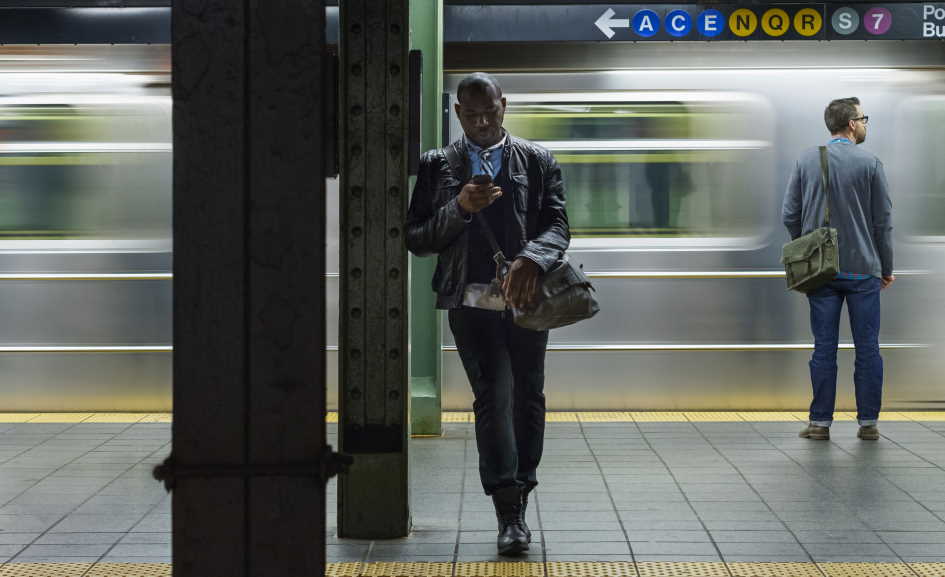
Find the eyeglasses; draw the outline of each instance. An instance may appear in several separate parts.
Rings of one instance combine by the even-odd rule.
[[[869,117],[868,115],[864,115],[864,116],[853,118],[850,120],[857,121],[862,121],[864,125],[867,125],[869,121]]]

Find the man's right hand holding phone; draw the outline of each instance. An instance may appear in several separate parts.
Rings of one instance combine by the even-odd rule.
[[[496,186],[488,175],[482,174],[473,176],[470,182],[464,185],[458,197],[458,201],[462,209],[466,212],[472,214],[477,213],[489,206],[502,195],[502,191],[500,187]]]

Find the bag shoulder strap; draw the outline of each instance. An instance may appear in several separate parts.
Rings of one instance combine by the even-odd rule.
[[[476,214],[477,221],[491,248],[494,254],[493,258],[499,266],[506,264],[506,258],[493,233],[484,215],[481,211]],[[462,180],[464,164],[455,146],[451,144],[442,149],[447,162],[454,174],[458,174]]]
[[[825,214],[824,227],[829,227],[830,219],[830,204],[829,171],[828,151],[826,146],[819,146],[822,182],[825,198]]]

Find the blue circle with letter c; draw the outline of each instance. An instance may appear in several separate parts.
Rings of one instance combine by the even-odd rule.
[[[688,12],[678,9],[668,13],[665,18],[665,29],[671,36],[678,37],[686,36],[691,31],[692,25],[692,19]]]
[[[725,24],[725,19],[723,15],[719,10],[713,9],[709,9],[700,13],[697,19],[697,24],[699,32],[702,36],[709,37],[713,37],[717,36],[723,32]]]
[[[634,16],[632,22],[632,28],[635,33],[643,37],[649,37],[653,36],[659,31],[660,25],[660,20],[657,13],[649,9],[645,9],[637,12]]]

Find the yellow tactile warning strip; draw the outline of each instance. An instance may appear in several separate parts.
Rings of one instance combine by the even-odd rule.
[[[637,577],[637,572],[634,563],[628,562],[613,562],[601,563],[579,562],[548,562],[547,569],[547,577]]]
[[[634,421],[639,422],[683,422],[688,421],[683,412],[631,412],[630,414]]]
[[[904,563],[817,563],[827,577],[914,577],[914,574],[908,565]]]
[[[93,416],[93,413],[41,413],[29,421],[31,423],[78,423],[86,420]]]
[[[581,422],[586,423],[629,422],[807,422],[808,413],[793,411],[599,411],[589,412],[553,411],[546,414],[546,422]],[[0,423],[122,423],[126,424],[143,423],[171,423],[173,416],[169,413],[0,413]],[[880,413],[880,421],[945,422],[945,411],[892,411]],[[476,420],[471,412],[450,411],[442,413],[442,423],[472,423]],[[855,413],[837,412],[834,417],[836,421],[856,421]],[[333,411],[326,414],[326,423],[338,423],[338,413]]]
[[[455,577],[545,577],[544,564],[528,562],[457,562],[455,566]]]
[[[628,412],[581,412],[577,413],[564,413],[575,415],[582,422],[632,422],[633,420],[632,415]]]
[[[578,418],[577,414],[572,412],[547,412],[546,415],[546,422],[577,422]]]
[[[85,577],[172,577],[172,564],[150,563],[98,563],[82,576]]]
[[[684,414],[689,421],[696,422],[721,422],[742,421],[740,414],[736,412],[685,412]]]
[[[384,562],[382,563],[367,563],[360,576],[367,577],[453,577],[453,563],[436,563],[432,562],[424,563],[402,562]]]
[[[719,562],[637,562],[636,566],[640,577],[729,577],[730,575],[725,563]]]
[[[136,423],[140,421],[148,415],[140,413],[97,413],[82,421],[84,423]]]
[[[39,416],[39,413],[0,413],[0,423],[20,423],[27,422]]]
[[[361,562],[347,562],[345,563],[328,563],[326,567],[326,577],[359,577],[361,574]]]
[[[812,563],[788,562],[749,562],[731,562],[726,564],[734,577],[822,577],[822,573],[818,569],[816,565]]]
[[[442,412],[441,415],[441,419],[443,423],[466,423],[470,422],[471,418],[471,413],[467,412]]]
[[[909,566],[921,577],[942,577],[945,573],[945,563],[910,563]]]

